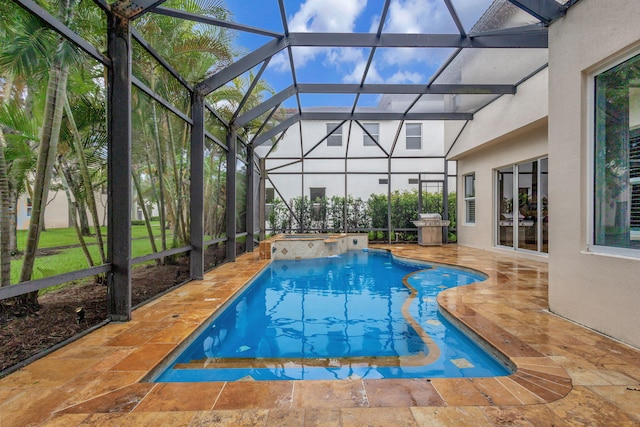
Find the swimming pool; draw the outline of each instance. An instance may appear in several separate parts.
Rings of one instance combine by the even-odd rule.
[[[508,375],[510,370],[485,351],[449,322],[438,310],[436,295],[444,289],[484,280],[480,274],[452,267],[432,266],[395,259],[385,251],[351,251],[335,257],[294,261],[274,261],[231,303],[202,327],[197,337],[193,338],[154,380],[159,382],[318,379],[373,378],[478,377]]]

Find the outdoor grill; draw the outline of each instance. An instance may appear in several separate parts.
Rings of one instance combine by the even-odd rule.
[[[422,246],[441,246],[443,242],[442,240],[443,234],[442,229],[449,226],[450,222],[449,220],[442,220],[440,213],[418,213],[418,220],[413,221],[413,223],[418,229],[418,244]]]

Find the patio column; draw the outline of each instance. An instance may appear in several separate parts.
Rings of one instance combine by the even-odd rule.
[[[443,220],[449,220],[448,192],[448,162],[446,158],[444,158],[444,169],[443,192]],[[448,243],[448,233],[449,227],[443,227],[443,238],[442,240],[444,244]]]
[[[391,236],[391,230],[392,226],[391,217],[391,185],[392,173],[391,156],[388,156],[388,169],[387,174],[388,172],[387,195],[387,218],[388,238],[387,240],[389,244],[392,242]]]
[[[108,70],[107,88],[108,128],[108,175],[107,179],[108,199],[108,214],[107,219],[108,229],[107,256],[112,270],[108,273],[107,292],[108,315],[112,321],[128,321],[131,317],[131,236],[130,221],[132,197],[131,174],[131,30],[130,20],[111,12],[108,17],[108,54],[112,61],[112,66]]]
[[[230,126],[227,131],[227,138],[226,143],[228,148],[227,155],[227,179],[226,188],[227,192],[226,197],[226,229],[227,233],[226,254],[228,261],[235,261],[236,257],[236,174],[237,160],[236,156],[237,148],[237,130]]]
[[[254,211],[255,205],[254,195],[255,191],[254,175],[255,175],[253,158],[254,156],[254,151],[252,145],[247,145],[247,158],[248,162],[247,169],[247,180],[246,203],[246,229],[247,233],[246,250],[248,252],[253,252],[254,248],[254,236],[255,232],[254,223],[255,215]]]
[[[260,224],[259,237],[260,241],[265,240],[266,238],[266,180],[267,176],[266,169],[266,160],[263,158],[259,160],[260,169],[261,173],[260,177],[259,194],[259,226]]]
[[[204,96],[194,91],[191,95],[191,113],[193,124],[191,131],[190,166],[190,241],[192,248],[190,255],[190,274],[192,279],[202,279],[204,275],[204,155]]]

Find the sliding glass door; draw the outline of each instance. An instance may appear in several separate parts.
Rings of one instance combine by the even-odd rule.
[[[497,171],[497,232],[496,241],[497,245],[521,250],[546,253],[548,249],[548,175],[547,168],[548,162],[546,158],[534,161],[508,166]]]
[[[514,230],[513,215],[514,183],[513,166],[511,166],[497,171],[498,195],[497,199],[498,203],[498,228],[497,245],[502,246],[513,247],[513,238]]]

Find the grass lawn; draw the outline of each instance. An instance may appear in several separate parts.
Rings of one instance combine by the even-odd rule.
[[[51,255],[37,257],[35,262],[32,279],[38,279],[77,270],[88,268],[89,264],[81,248],[75,247],[71,248],[61,249],[56,253]],[[59,229],[51,229],[41,234],[39,249],[53,249],[78,244],[77,237],[73,228],[61,228]],[[151,246],[145,226],[132,226],[132,258],[152,253]],[[17,283],[22,265],[22,259],[11,261],[11,283]],[[90,237],[85,241],[90,244],[88,249],[96,265],[100,265],[98,248],[95,242],[95,237]],[[159,250],[161,246],[159,224],[153,224],[153,230],[156,237],[156,245]],[[18,239],[26,239],[26,232],[19,231]],[[106,226],[103,230],[103,238],[106,242]],[[18,247],[23,248],[20,242]]]
[[[80,244],[74,228],[56,228],[48,229],[40,234],[39,249],[61,247]],[[148,238],[146,226],[142,225],[135,225],[131,227],[132,239],[143,238]],[[23,251],[26,246],[27,230],[18,230],[17,234],[18,249]],[[152,231],[156,237],[160,237],[160,227],[159,222],[151,222]],[[86,244],[95,244],[96,240],[95,236],[84,236]],[[106,243],[107,227],[101,227],[103,239]],[[95,235],[95,229],[91,226],[91,230]]]

